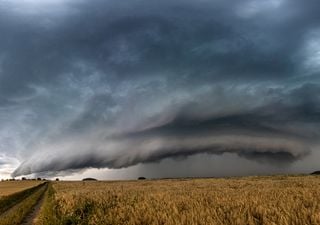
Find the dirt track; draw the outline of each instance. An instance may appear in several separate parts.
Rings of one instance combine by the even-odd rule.
[[[45,191],[46,193],[48,185],[49,184],[45,183],[32,188],[34,190],[30,191],[26,190],[27,194],[22,195],[22,198],[16,199],[14,203],[10,205],[10,208],[8,208],[0,214],[0,224],[3,225],[33,224],[34,220],[37,216],[43,202]],[[8,199],[14,198],[14,196],[8,196]]]
[[[22,225],[32,225],[40,210],[44,200],[44,193],[46,192],[44,192],[41,197],[37,203],[31,210],[27,216],[25,218],[21,224]]]

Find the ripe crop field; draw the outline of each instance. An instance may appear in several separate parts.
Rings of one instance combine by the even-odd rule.
[[[37,181],[27,180],[25,181],[4,181],[0,182],[0,199],[2,195],[3,196],[4,196],[12,194],[38,185],[42,182],[41,181]]]
[[[38,205],[40,206],[40,200],[43,196],[47,189],[47,183],[39,182],[16,181],[18,182],[12,182],[11,185],[16,183],[17,188],[13,187],[13,189],[18,190],[22,190],[17,192],[16,192],[0,197],[0,225],[8,225],[23,224],[25,221],[27,224],[31,224],[34,218],[32,217],[27,217],[32,214],[32,210]],[[10,187],[10,185],[6,184],[10,182],[3,182],[2,185],[6,187]]]
[[[53,182],[46,193],[44,204],[37,217],[36,224],[156,224],[217,224],[221,225],[236,224],[320,224],[320,177],[314,176],[270,176],[268,177],[255,177],[220,179],[186,179],[104,182]]]

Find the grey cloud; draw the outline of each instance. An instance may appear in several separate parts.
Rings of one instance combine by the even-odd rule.
[[[246,0],[237,2],[231,1],[133,1],[127,2],[94,0],[89,2],[69,0],[53,3],[38,3],[0,2],[0,143],[0,152],[10,152],[23,162],[14,174],[50,172],[91,167],[103,167],[116,168],[201,153],[215,154],[229,152],[251,159],[277,159],[281,162],[293,163],[303,158],[316,143],[319,136],[319,65],[312,65],[312,72],[304,64],[311,53],[305,50],[310,40],[310,33],[319,31],[318,1],[312,0],[307,3],[296,0],[262,1]],[[160,138],[163,143],[153,154],[145,143]],[[203,136],[217,139],[217,144],[203,139],[203,146],[193,146],[188,139],[198,143]],[[242,137],[238,144],[229,145],[223,142],[226,137]],[[61,143],[61,149],[74,153],[65,157],[56,143]],[[31,160],[45,158],[54,153],[58,154],[44,161]],[[264,138],[263,144],[254,138]],[[252,137],[257,143],[250,145]],[[273,146],[273,140],[280,143]],[[265,160],[272,164],[275,160]]]
[[[214,154],[233,153],[243,157],[260,161],[284,164],[292,162],[301,159],[310,153],[309,145],[293,140],[275,137],[270,138],[266,137],[262,137],[239,135],[213,135],[207,134],[200,138],[186,136],[178,138],[170,137],[162,138],[164,137],[147,138],[130,140],[124,139],[117,141],[95,144],[87,146],[83,143],[78,146],[77,154],[72,154],[68,153],[68,149],[59,149],[54,155],[43,157],[43,153],[38,155],[26,161],[18,168],[14,171],[13,176],[17,176],[25,174],[36,173],[48,171],[64,171],[69,169],[73,170],[87,168],[102,168],[106,167],[115,169],[124,168],[142,163],[147,163],[158,162],[167,158],[180,158],[202,153]],[[91,150],[89,152],[86,146]],[[63,159],[60,157],[63,153]]]
[[[167,158],[180,158],[205,153],[219,155],[225,153],[233,153],[248,159],[275,165],[287,165],[303,159],[311,152],[311,147],[318,143],[315,137],[319,137],[319,132],[314,132],[319,121],[319,111],[313,107],[307,107],[298,101],[287,105],[273,103],[267,106],[259,107],[249,111],[237,114],[208,118],[199,117],[195,114],[183,114],[193,112],[190,108],[198,112],[197,105],[188,104],[182,107],[173,119],[164,124],[138,131],[116,134],[103,138],[104,132],[100,133],[100,138],[88,139],[88,143],[84,144],[80,140],[72,145],[61,149],[54,149],[52,157],[42,157],[40,152],[41,162],[37,163],[32,158],[24,163],[15,171],[13,175],[20,175],[28,173],[36,173],[44,171],[62,171],[70,169],[94,168],[124,168],[142,163],[155,163]],[[311,85],[305,85],[282,94],[286,99],[295,98],[301,93],[305,94],[304,89]],[[74,148],[78,148],[77,154],[64,154]],[[317,87],[313,86],[317,93]],[[61,161],[61,153],[64,157]],[[315,115],[314,119],[311,115]]]
[[[188,137],[159,137],[128,140],[124,139],[117,141],[109,142],[105,142],[87,145],[80,140],[81,144],[73,146],[78,148],[76,154],[70,153],[69,149],[63,147],[50,155],[46,155],[43,153],[35,154],[34,158],[26,161],[13,173],[13,177],[25,174],[36,173],[48,171],[62,171],[70,169],[74,170],[93,167],[96,168],[123,168],[135,165],[141,163],[147,163],[158,162],[166,158],[180,158],[202,153],[216,154],[220,154],[228,152],[237,154],[242,157],[263,161],[283,164],[298,160],[309,154],[310,150],[308,146],[295,140],[252,136],[238,135],[218,135],[212,136],[208,134],[200,138]]]
[[[303,42],[303,35],[308,26],[294,27],[284,32],[284,28],[289,29],[288,23],[282,24],[277,23],[267,26],[269,22],[264,17],[258,25],[250,21],[240,19],[221,2],[196,4],[192,1],[171,3],[167,2],[159,3],[134,2],[128,5],[111,1],[97,1],[89,4],[84,3],[74,4],[77,9],[77,13],[67,16],[56,26],[52,28],[39,27],[36,20],[26,24],[22,21],[30,19],[27,15],[17,15],[15,20],[6,13],[0,26],[4,34],[0,44],[7,54],[3,69],[7,75],[1,79],[1,92],[22,89],[28,90],[27,84],[53,82],[64,73],[78,73],[72,65],[74,61],[81,60],[93,65],[94,68],[105,73],[127,78],[133,75],[142,75],[147,76],[157,73],[175,74],[179,75],[188,74],[191,80],[196,76],[195,80],[220,79],[222,73],[224,78],[235,79],[277,79],[293,75],[300,59],[296,54]],[[307,20],[306,12],[309,8],[301,7],[301,13],[297,17]],[[221,7],[222,12],[218,12]],[[291,38],[287,39],[288,34]]]

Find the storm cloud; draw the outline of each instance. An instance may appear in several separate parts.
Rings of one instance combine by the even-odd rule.
[[[11,171],[13,176],[32,174],[72,173],[90,168],[120,169],[142,164],[157,163],[165,159],[179,159],[190,158],[199,154],[221,155],[231,153],[247,159],[267,164],[271,167],[290,166],[319,150],[320,94],[319,74],[320,68],[320,3],[315,0],[304,2],[296,0],[270,0],[266,1],[244,0],[235,2],[230,0],[198,1],[191,0],[161,1],[134,0],[125,2],[112,0],[105,1],[45,0],[8,1],[2,0],[0,7],[0,153],[20,162],[19,166]]]

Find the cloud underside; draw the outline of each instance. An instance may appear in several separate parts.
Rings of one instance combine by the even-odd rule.
[[[289,145],[286,140],[271,144],[267,142],[274,142],[274,139],[263,139],[248,137],[251,140],[245,143],[243,138],[236,140],[240,137],[234,137],[221,137],[221,141],[193,140],[182,142],[166,143],[166,146],[161,145],[158,140],[148,140],[147,143],[141,144],[135,142],[126,144],[135,144],[129,149],[117,148],[117,153],[108,154],[108,152],[116,149],[104,149],[101,146],[99,150],[93,150],[79,153],[75,155],[63,154],[53,156],[49,156],[40,160],[33,158],[29,161],[25,161],[12,175],[17,176],[45,172],[58,172],[70,170],[77,170],[87,168],[105,168],[116,169],[125,168],[142,163],[151,163],[158,162],[167,158],[179,159],[193,155],[203,153],[219,155],[225,153],[234,153],[241,157],[260,162],[269,163],[280,165],[291,163],[304,157],[309,153],[309,149],[305,146],[299,146],[299,143],[291,142]],[[196,143],[197,141],[201,141],[197,147]],[[291,146],[296,143],[298,146]],[[144,150],[138,151],[139,148]]]
[[[233,118],[233,124],[231,118],[223,118],[207,121],[195,121],[185,118],[172,121],[162,126],[147,129],[141,131],[114,135],[101,139],[94,135],[93,139],[84,138],[68,140],[64,143],[60,143],[59,148],[50,149],[49,153],[41,151],[19,166],[12,175],[16,176],[36,173],[49,172],[74,171],[86,168],[103,168],[116,169],[125,168],[143,163],[155,163],[167,158],[178,159],[182,159],[197,154],[207,154],[220,155],[226,153],[233,153],[250,160],[280,166],[284,166],[302,159],[310,153],[310,147],[306,137],[296,135],[291,132],[278,131],[274,128],[258,126],[255,122],[252,126],[248,121],[244,127],[245,121]]]

